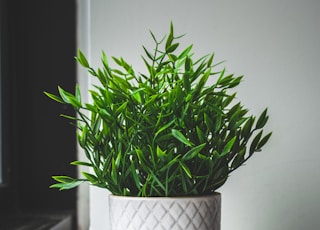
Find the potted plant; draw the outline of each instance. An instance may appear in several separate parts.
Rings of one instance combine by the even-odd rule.
[[[220,194],[215,191],[224,184],[231,173],[240,167],[267,143],[272,133],[263,134],[263,129],[268,120],[267,108],[257,117],[248,114],[248,110],[236,99],[236,92],[230,90],[238,86],[243,77],[225,73],[225,69],[215,70],[220,63],[214,64],[214,54],[195,59],[191,45],[179,50],[179,40],[183,36],[175,36],[173,24],[171,22],[169,34],[160,40],[150,31],[155,46],[152,51],[143,46],[144,54],[142,59],[147,69],[146,73],[136,72],[131,65],[122,58],[111,57],[118,68],[112,68],[106,55],[102,52],[102,67],[95,69],[91,67],[83,53],[79,50],[76,59],[90,74],[98,79],[99,83],[89,90],[92,99],[90,103],[82,103],[79,87],[75,85],[75,93],[68,92],[58,86],[58,94],[44,92],[48,97],[60,103],[72,106],[76,112],[76,117],[61,115],[71,120],[76,125],[78,141],[87,158],[87,162],[75,161],[71,165],[89,166],[90,172],[82,172],[83,178],[78,179],[67,176],[52,176],[56,183],[50,187],[62,190],[73,188],[84,182],[109,190],[114,195],[110,196],[111,211],[111,220],[117,222],[113,224],[113,229],[154,229],[158,226],[167,229],[220,229]],[[142,214],[136,214],[138,206],[147,211]],[[138,218],[137,223],[133,220],[119,219],[120,217],[129,218]],[[158,198],[164,198],[164,203],[159,204]],[[183,218],[182,222],[172,219],[178,217]],[[141,201],[152,202],[141,205]],[[158,219],[167,218],[163,223]],[[119,207],[123,202],[125,207]],[[216,220],[209,216],[214,215]]]

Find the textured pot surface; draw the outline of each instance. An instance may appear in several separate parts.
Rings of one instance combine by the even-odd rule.
[[[151,197],[147,198],[131,197],[118,196],[110,195],[109,197],[111,229],[114,230],[167,230],[220,230],[221,214],[221,197],[220,193],[216,193],[208,196],[190,197]]]

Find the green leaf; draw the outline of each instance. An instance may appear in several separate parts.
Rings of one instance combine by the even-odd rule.
[[[245,124],[244,125],[242,129],[241,134],[245,139],[249,139],[249,138],[251,134],[252,127],[255,119],[254,117],[249,117]]]
[[[122,63],[120,59],[113,56],[111,57],[117,65],[122,66]]]
[[[208,79],[210,75],[211,71],[210,69],[207,69],[203,74],[195,88],[194,95],[194,99],[199,99],[196,97],[198,97],[200,93],[203,89],[204,85],[205,86]]]
[[[231,116],[234,116],[234,114],[240,113],[241,107],[241,106],[240,102],[236,104],[229,110],[228,114],[229,120],[233,117]]]
[[[174,137],[182,143],[186,144],[188,146],[193,146],[194,144],[190,141],[179,131],[175,129],[172,129],[171,132],[173,136]]]
[[[98,178],[94,175],[90,173],[85,172],[81,172],[84,177],[93,184],[97,184],[99,182]]]
[[[182,156],[180,154],[178,155],[174,158],[167,164],[162,168],[157,171],[162,172],[163,172],[165,171],[175,164],[179,162],[179,158]]]
[[[191,172],[189,168],[188,168],[186,164],[185,164],[181,161],[179,161],[179,164],[183,170],[187,175],[189,178],[192,178]]]
[[[182,51],[182,52],[178,57],[178,59],[182,59],[188,55],[192,49],[193,45],[189,45],[186,49]]]
[[[130,168],[132,176],[133,176],[133,179],[137,188],[140,189],[141,187],[141,185],[138,174],[137,175],[136,167],[135,169],[134,164],[131,164]]]
[[[205,113],[204,114],[204,118],[205,124],[207,128],[207,130],[211,131],[215,130],[214,125],[210,117]]]
[[[175,51],[179,45],[179,43],[176,43],[171,45],[166,49],[166,53],[171,53]]]
[[[82,130],[81,129],[81,134],[79,134],[79,143],[82,148],[85,148],[87,142],[87,138],[88,126],[84,126]]]
[[[175,120],[173,120],[171,121],[160,128],[155,134],[155,138],[162,132],[167,129],[174,124]]]
[[[168,54],[168,56],[171,62],[175,62],[177,60],[177,56],[173,54]]]
[[[116,184],[118,183],[117,176],[117,169],[114,158],[112,156],[112,160],[111,164],[112,166],[111,173],[111,177],[114,183]]]
[[[174,40],[173,33],[170,32],[170,33],[167,39],[165,47],[167,51],[172,44],[173,38]]]
[[[71,104],[73,107],[78,109],[82,107],[81,103],[77,100],[75,96],[68,92],[64,90],[59,86],[58,85],[58,89],[61,97],[64,102],[68,104]]]
[[[78,49],[78,57],[77,55],[76,59],[83,67],[87,68],[91,67],[90,66],[85,56],[81,51],[82,50]]]
[[[156,38],[156,37],[150,29],[149,31],[151,35],[151,36],[156,44],[158,44],[159,43]]]
[[[72,189],[78,186],[84,182],[85,181],[76,180],[75,181],[68,183],[57,183],[50,186],[49,188],[58,188],[60,190],[67,190]]]
[[[202,131],[198,126],[196,126],[196,130],[198,138],[200,143],[202,143],[206,141],[206,137],[204,133]]]
[[[188,160],[192,159],[196,156],[197,156],[200,151],[205,147],[206,143],[204,143],[199,145],[195,147],[194,147],[190,150],[184,155],[183,154],[182,160]]]
[[[73,165],[84,166],[92,167],[92,164],[88,162],[78,161],[74,161],[69,164]]]
[[[52,178],[56,181],[61,183],[57,183],[50,186],[50,188],[58,188],[60,190],[64,190],[71,189],[76,187],[85,181],[86,180],[79,179],[75,179],[68,176],[52,176]]]
[[[230,82],[228,86],[228,88],[233,88],[239,85],[243,77],[244,76],[240,76],[238,77],[237,77]]]
[[[212,64],[214,56],[214,54],[212,54],[209,59],[207,63],[207,67],[210,68]]]
[[[250,146],[250,150],[249,151],[250,155],[254,153],[256,150],[257,152],[257,148],[258,144],[260,141],[263,131],[261,130],[255,137],[252,142]]]
[[[153,62],[154,60],[154,58],[150,53],[145,47],[146,46],[142,46],[148,58],[152,60]]]
[[[141,90],[136,90],[136,91],[132,93],[132,95],[136,101],[140,104],[141,104],[142,100],[140,93]]]
[[[65,183],[69,183],[74,181],[75,179],[68,176],[52,176],[53,179],[58,182]]]
[[[244,148],[239,151],[239,152],[233,160],[231,166],[232,169],[238,168],[244,161],[245,159],[246,147],[244,147]]]
[[[115,161],[115,166],[118,167],[120,166],[121,160],[122,158],[122,154],[120,150],[117,155],[117,157]]]
[[[107,57],[104,51],[102,51],[101,58],[101,60],[105,68],[105,69],[109,69],[109,66]]]
[[[46,92],[44,92],[45,95],[51,99],[55,101],[60,103],[65,104],[65,102],[59,97],[53,94]]]
[[[125,110],[128,104],[128,101],[125,102],[120,106],[116,109],[115,114],[117,116]]]
[[[229,153],[231,150],[235,142],[237,137],[235,136],[229,141],[228,142],[225,146],[220,155],[220,157],[222,157]]]
[[[221,130],[222,120],[222,116],[221,115],[217,113],[216,116],[215,129],[213,130],[217,133]]]
[[[257,148],[257,149],[261,149],[268,141],[272,134],[272,132],[269,133],[261,139],[262,140],[258,143]]]
[[[173,36],[174,32],[174,26],[172,21],[170,21],[170,34],[172,34]]]
[[[225,100],[224,100],[222,104],[223,104],[223,108],[227,107],[234,99],[236,95],[236,93],[231,94],[233,95],[227,95]]]
[[[224,68],[220,73],[219,78],[217,80],[216,85],[220,85],[221,82],[224,76],[226,69]]]
[[[158,157],[161,158],[165,156],[166,156],[166,151],[163,151],[158,145],[156,151]]]
[[[75,92],[76,98],[76,99],[80,104],[81,106],[81,96],[80,89],[78,84],[76,84],[76,89],[75,90],[76,94]]]
[[[231,115],[231,116],[229,120],[229,128],[233,130],[237,128],[235,126],[236,122],[240,119],[241,108],[240,107],[232,114]],[[230,113],[227,115],[230,116]]]
[[[226,88],[224,89],[230,88],[229,86],[233,80],[234,78],[234,74],[229,74],[231,75],[223,76],[223,77],[220,81],[219,83],[221,87]]]
[[[188,57],[186,57],[185,62],[185,70],[186,72],[191,70],[192,64],[192,62],[190,58]]]
[[[260,129],[263,128],[266,123],[267,123],[268,119],[267,112],[267,107],[262,113],[259,118],[256,124],[256,129]]]
[[[166,189],[164,185],[156,175],[152,172],[150,172],[150,174],[152,178],[163,191],[166,191]]]

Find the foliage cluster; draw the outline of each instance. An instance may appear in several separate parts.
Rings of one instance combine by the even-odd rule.
[[[84,182],[106,189],[117,195],[134,196],[188,196],[211,194],[225,183],[230,173],[245,163],[255,152],[260,151],[270,138],[271,132],[263,136],[263,129],[268,120],[267,109],[264,110],[258,118],[248,114],[248,110],[240,102],[236,102],[236,93],[229,93],[230,89],[238,86],[243,77],[226,74],[225,70],[215,71],[217,64],[213,64],[214,54],[194,60],[191,45],[183,49],[178,49],[180,36],[175,36],[172,23],[169,34],[160,40],[150,31],[155,47],[152,51],[143,46],[144,54],[142,58],[147,70],[146,74],[135,72],[131,65],[122,58],[111,57],[118,68],[112,68],[104,52],[102,54],[102,67],[95,69],[91,67],[83,53],[79,50],[76,59],[93,76],[99,80],[99,85],[94,85],[91,91],[92,103],[82,103],[78,85],[74,94],[58,87],[58,95],[45,92],[48,97],[60,103],[71,105],[77,113],[76,117],[62,115],[72,121],[77,127],[78,142],[86,154],[87,162],[74,161],[70,164],[87,166],[91,168],[90,173],[83,172],[84,179],[77,179],[66,176],[52,176],[58,182],[50,187],[62,189],[73,188]]]

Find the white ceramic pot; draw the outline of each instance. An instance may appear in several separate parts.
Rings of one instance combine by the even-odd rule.
[[[221,216],[221,193],[214,193],[214,195],[194,197],[149,197],[145,198],[135,197],[130,197],[110,195],[109,198],[111,230],[193,230],[220,230]]]

